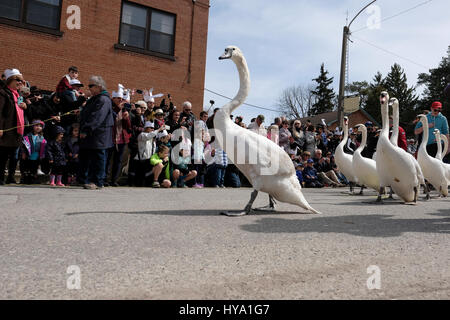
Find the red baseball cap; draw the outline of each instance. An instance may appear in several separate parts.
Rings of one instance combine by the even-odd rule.
[[[432,109],[442,109],[442,105],[441,102],[435,101],[437,102],[433,102],[431,106]]]

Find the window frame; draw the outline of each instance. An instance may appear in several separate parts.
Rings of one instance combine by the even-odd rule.
[[[177,14],[158,9],[152,7],[137,3],[125,0],[122,1],[120,16],[119,19],[119,29],[118,42],[114,46],[115,49],[124,50],[130,51],[143,54],[164,58],[175,61],[175,50],[176,36]],[[121,42],[122,27],[125,23],[125,25],[130,25],[122,21],[123,13],[125,4],[142,8],[146,10],[146,14],[147,18],[145,30],[144,48],[137,47],[130,45],[122,43]],[[174,19],[172,39],[171,43],[172,49],[172,53],[168,54],[156,51],[150,50],[150,36],[151,32],[165,35],[169,35],[169,34],[154,30],[151,29],[152,17],[152,11],[159,12],[164,14],[173,16]]]
[[[0,17],[0,24],[8,25],[21,28],[30,30],[49,34],[57,36],[62,36],[64,33],[60,31],[61,25],[62,7],[63,5],[62,0],[58,0],[59,2],[58,18],[57,23],[57,27],[53,28],[42,26],[30,23],[26,21],[28,10],[28,0],[21,0],[21,3],[19,16],[19,20],[9,19],[11,18]]]

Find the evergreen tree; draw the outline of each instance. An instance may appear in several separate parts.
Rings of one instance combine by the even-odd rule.
[[[381,73],[377,72],[368,88],[367,96],[367,100],[365,101],[365,105],[363,106],[364,110],[372,116],[380,125],[382,124],[381,120],[380,97],[381,92],[385,90],[385,81]]]
[[[399,64],[393,64],[389,73],[385,79],[383,84],[390,97],[394,97],[399,100],[400,125],[406,130],[407,134],[411,135],[414,128],[413,122],[416,117],[416,112],[418,101],[418,97],[415,93],[415,87],[408,87],[406,74]]]
[[[443,91],[450,82],[450,45],[447,51],[447,56],[442,58],[442,60],[437,68],[429,70],[429,73],[423,73],[419,74],[418,79],[418,84],[426,86],[423,93],[423,98],[419,102],[417,113],[420,113],[424,110],[430,110],[432,102],[436,101],[440,101],[443,105],[442,114],[448,118],[446,119],[450,119],[450,96],[445,96]]]
[[[314,96],[315,102],[310,109],[309,116],[311,116],[333,111],[334,107],[334,103],[333,102],[336,95],[335,94],[333,88],[330,88],[334,78],[327,78],[328,72],[329,71],[325,71],[324,64],[322,63],[319,77],[312,80],[317,82],[317,87],[311,92]]]

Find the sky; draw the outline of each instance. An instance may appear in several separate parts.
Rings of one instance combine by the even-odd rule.
[[[338,93],[343,30],[347,17],[351,20],[361,9],[372,1],[344,0],[275,0],[210,0],[210,7],[205,88],[232,98],[236,95],[239,88],[239,79],[235,64],[230,60],[217,60],[228,45],[235,45],[241,49],[245,56],[250,70],[251,90],[246,103],[276,110],[277,101],[284,89],[296,85],[309,85],[319,74],[320,66],[323,62],[330,77],[334,77],[333,88]],[[370,82],[379,70],[385,77],[394,63],[398,63],[404,68],[410,86],[416,86],[418,74],[438,66],[450,43],[450,0],[379,0],[374,3],[376,7],[368,9],[361,13],[352,24],[350,29],[353,33],[349,47],[349,82],[366,80]],[[262,113],[266,118],[266,125],[270,124],[279,113],[242,105],[234,114],[244,116],[244,122],[248,124],[251,119]],[[223,107],[229,100],[205,91],[204,107],[207,111],[211,99],[215,101],[214,107]],[[420,87],[416,90],[420,94],[424,88]],[[381,21],[378,26],[372,22]]]

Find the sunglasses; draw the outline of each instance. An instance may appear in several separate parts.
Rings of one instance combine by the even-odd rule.
[[[88,87],[90,88],[92,88],[98,85],[93,84],[89,84]]]

